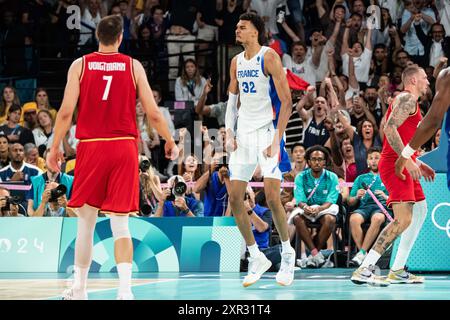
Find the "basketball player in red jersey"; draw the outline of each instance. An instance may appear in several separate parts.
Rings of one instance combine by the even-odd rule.
[[[405,69],[402,76],[405,91],[398,95],[389,107],[386,114],[385,137],[379,167],[380,176],[389,193],[387,205],[393,209],[395,219],[383,229],[378,238],[361,265],[352,275],[351,280],[358,284],[366,283],[384,286],[394,283],[424,283],[424,278],[413,275],[405,270],[405,265],[410,252],[419,233],[426,216],[427,208],[424,193],[416,175],[421,175],[427,180],[433,180],[435,175],[434,170],[417,159],[415,154],[407,165],[414,167],[403,171],[407,178],[403,181],[395,175],[395,163],[405,146],[413,136],[422,118],[417,101],[420,96],[426,94],[429,83],[425,72],[421,67],[411,66]],[[402,235],[396,257],[387,278],[381,277],[374,274],[374,267],[381,256],[400,234]]]
[[[93,235],[98,210],[109,214],[114,243],[114,250],[119,282],[118,299],[129,300],[134,298],[131,289],[131,280],[133,248],[128,226],[128,214],[139,211],[138,196],[139,190],[137,137],[138,133],[135,112],[136,96],[138,96],[151,124],[166,141],[165,156],[173,160],[178,156],[178,150],[162,114],[156,104],[144,70],[140,62],[117,52],[122,40],[123,24],[121,16],[107,16],[102,19],[97,28],[96,33],[99,40],[99,51],[84,56],[74,61],[69,70],[63,101],[57,116],[54,132],[54,142],[47,157],[47,164],[50,169],[59,172],[62,156],[59,150],[60,143],[70,127],[75,106],[78,105],[78,113],[76,137],[80,140],[77,150],[77,159],[72,196],[68,206],[78,209],[78,226],[75,250],[74,282],[71,288],[64,292],[63,298],[68,300],[87,299],[86,287],[89,268],[92,260]]]

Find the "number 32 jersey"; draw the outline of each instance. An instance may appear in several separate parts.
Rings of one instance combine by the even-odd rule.
[[[236,76],[239,84],[240,106],[238,115],[239,115],[237,127],[239,133],[245,133],[254,131],[269,124],[273,121],[276,129],[278,117],[281,104],[276,92],[274,83],[271,77],[264,74],[264,55],[269,48],[262,45],[260,50],[252,59],[248,60],[244,57],[245,51],[237,55],[237,61]]]
[[[78,103],[78,111],[76,137],[81,140],[87,139],[129,137],[138,137],[138,132],[136,122],[136,87],[133,70],[133,61],[131,57],[118,53],[105,53],[96,52],[83,56],[83,62],[82,73],[80,79],[80,91]]]

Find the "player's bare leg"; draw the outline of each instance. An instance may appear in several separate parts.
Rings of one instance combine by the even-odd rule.
[[[117,299],[122,300],[130,300],[134,299],[131,289],[132,263],[133,255],[133,246],[128,226],[128,215],[111,215],[111,227],[114,239],[114,252],[119,280],[119,286]]]
[[[250,286],[260,279],[261,275],[270,268],[271,263],[259,249],[252,232],[250,219],[245,209],[244,203],[245,193],[247,185],[247,182],[238,180],[231,180],[231,190],[229,195],[229,199],[232,212],[235,218],[236,223],[244,239],[250,254],[248,274],[244,279],[243,284],[244,287]]]
[[[78,209],[77,212],[78,218],[77,235],[75,243],[75,256],[74,279],[72,287],[64,291],[63,296],[63,300],[87,300],[87,282],[89,270],[92,261],[93,239],[98,210],[88,205],[85,205]]]
[[[411,224],[409,226],[402,234],[394,262],[388,276],[388,280],[392,283],[424,283],[424,277],[413,275],[405,270],[405,266],[410,253],[425,220],[427,212],[427,204],[425,200],[414,203],[413,212]]]
[[[377,285],[385,286],[389,285],[389,281],[381,277],[377,276],[373,273],[374,268],[378,260],[398,236],[411,225],[413,202],[404,202],[402,203],[393,203],[392,206],[395,218],[392,222],[387,225],[381,232],[374,245],[365,258],[361,265],[353,274],[351,278],[352,281],[357,284],[366,283]]]
[[[282,251],[281,256],[282,256],[280,269],[276,277],[277,282],[281,285],[288,285],[292,284],[294,276],[295,256],[295,250],[291,247],[290,242],[287,221],[286,213],[280,199],[280,191],[281,181],[273,178],[264,178],[264,187],[267,204],[273,214],[274,222],[280,236],[282,247]]]

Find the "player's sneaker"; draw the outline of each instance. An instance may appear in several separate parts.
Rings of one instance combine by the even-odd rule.
[[[295,250],[291,247],[290,250],[281,254],[281,265],[279,270],[276,276],[276,280],[278,284],[283,286],[287,286],[292,284],[294,278],[295,256]]]
[[[253,284],[259,280],[263,273],[267,271],[271,266],[272,264],[262,252],[260,252],[258,256],[254,258],[250,257],[248,259],[249,261],[248,272],[247,276],[244,277],[243,284],[244,287],[247,287]]]
[[[377,286],[383,286],[381,287],[389,286],[390,282],[388,281],[386,277],[378,276],[374,274],[372,268],[362,267],[360,267],[354,271],[351,278],[351,281],[356,284],[362,284],[366,283],[370,285]]]
[[[131,292],[129,293],[118,293],[116,300],[133,300],[135,299],[133,294]]]
[[[390,270],[390,271],[387,278],[390,283],[397,284],[419,284],[424,283],[425,279],[423,276],[417,276],[413,274],[408,272],[404,269],[401,269],[396,271]]]
[[[62,300],[88,300],[88,296],[87,291],[84,291],[76,290],[72,287],[65,290],[62,295]]]
[[[354,258],[350,260],[349,265],[355,267],[359,267],[362,263],[366,255],[361,252],[359,252],[353,257]]]
[[[320,251],[317,255],[313,256],[312,255],[308,256],[308,259],[306,264],[308,268],[319,268],[323,266],[326,261],[326,260],[322,253]]]

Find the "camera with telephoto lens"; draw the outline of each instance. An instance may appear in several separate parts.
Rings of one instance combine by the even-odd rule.
[[[4,207],[2,208],[1,209],[2,212],[7,212],[11,210],[11,205],[18,205],[20,202],[20,198],[16,196],[8,196],[10,197],[5,197],[6,202]]]
[[[65,185],[61,184],[55,188],[51,190],[50,191],[50,197],[48,201],[51,202],[57,202],[59,197],[63,196],[66,192],[67,191],[67,187]]]
[[[141,172],[147,172],[149,169],[151,165],[150,161],[146,159],[145,159],[141,161],[139,165],[139,170],[140,168]]]
[[[225,154],[223,157],[222,155],[222,160],[217,166],[214,171],[218,171],[221,169],[219,168],[226,167],[228,170],[227,157]]]
[[[183,181],[178,179],[180,178],[176,177],[175,178],[173,183],[173,187],[171,189],[171,193],[167,198],[166,200],[169,201],[175,201],[175,197],[180,197],[184,195],[187,190],[187,184]]]

